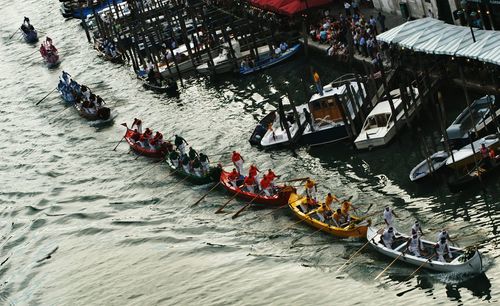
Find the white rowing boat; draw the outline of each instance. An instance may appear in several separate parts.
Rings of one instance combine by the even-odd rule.
[[[435,243],[421,239],[423,246],[428,255],[427,257],[418,257],[407,253],[403,253],[406,249],[407,242],[410,237],[396,232],[396,238],[391,249],[386,247],[381,240],[381,235],[374,227],[369,227],[367,233],[367,239],[372,246],[379,252],[389,257],[396,258],[400,261],[430,270],[442,272],[471,273],[483,273],[483,268],[482,259],[478,250],[469,248],[463,249],[449,246],[453,257],[450,262],[442,262],[437,260],[437,256],[433,256],[434,248]]]

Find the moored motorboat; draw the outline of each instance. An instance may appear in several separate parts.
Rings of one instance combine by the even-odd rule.
[[[196,67],[197,71],[202,74],[221,74],[239,70],[238,69],[239,65],[239,59],[241,58],[240,45],[237,40],[232,39],[230,47],[228,43],[222,44],[220,53],[217,57],[213,58],[213,66],[208,63],[205,63]],[[235,59],[232,59],[230,50],[231,46],[234,52]]]
[[[266,207],[271,206],[280,206],[288,204],[288,199],[291,194],[297,190],[294,187],[285,185],[283,186],[275,186],[275,192],[270,196],[263,195],[262,193],[254,193],[246,191],[232,185],[229,178],[230,172],[222,170],[220,177],[220,182],[224,189],[242,199],[248,201],[252,201],[252,204],[259,205]],[[240,178],[237,182],[238,187],[243,184],[244,177],[240,175]]]
[[[487,160],[481,160],[480,164],[476,167],[462,175],[456,174],[449,177],[447,183],[449,188],[451,192],[458,192],[464,190],[468,188],[477,187],[477,185],[485,181],[487,178],[500,170],[500,156],[496,155],[494,158],[490,158]]]
[[[482,159],[480,150],[483,143],[488,149],[493,148],[497,153],[500,148],[500,140],[498,136],[494,134],[491,134],[475,141],[471,144],[466,145],[461,148],[448,157],[446,161],[446,166],[458,170],[474,165]]]
[[[434,174],[444,166],[448,157],[448,153],[445,151],[439,151],[434,153],[430,156],[421,162],[410,171],[409,177],[411,181],[416,181],[424,179],[430,175]]]
[[[268,128],[269,124],[272,124],[276,118],[276,110],[273,110],[263,117],[256,126],[249,140],[250,144],[253,145],[260,146],[262,138],[266,133]]]
[[[495,102],[496,102],[495,95],[488,95],[474,101],[471,105],[463,110],[446,130],[449,144],[454,147],[461,147],[466,145],[470,141],[469,134],[480,136],[484,136],[489,131],[495,130],[496,127],[495,118],[500,117],[500,109]]]
[[[363,107],[366,92],[363,85],[359,86],[357,82],[353,80],[354,74],[348,74],[341,77],[329,84],[323,87],[323,95],[316,93],[312,95],[307,105],[298,107],[299,113],[309,112],[305,119],[310,118],[300,139],[300,144],[311,146],[318,146],[343,140],[349,137],[348,129],[351,129],[350,124],[346,125],[342,113],[343,108],[349,113],[349,116],[353,121],[358,120],[360,111]]]
[[[382,234],[372,227],[369,227],[366,236],[368,241],[373,248],[379,252],[387,256],[412,265],[430,270],[442,272],[469,273],[480,273],[484,270],[481,256],[478,250],[470,248],[463,249],[455,247],[450,247],[452,258],[450,262],[440,262],[434,252],[435,243],[421,239],[425,251],[426,257],[419,257],[406,252],[407,244],[410,237],[396,232],[393,247],[386,247],[381,238]]]
[[[262,137],[260,143],[261,147],[267,149],[286,146],[297,143],[306,127],[306,118],[304,112],[298,111],[298,123],[293,110],[285,111],[283,110],[280,116],[280,112],[277,112],[271,124],[269,124],[265,133]],[[300,109],[306,106],[299,106],[296,108]]]
[[[143,87],[149,90],[159,93],[165,93],[171,97],[179,96],[179,92],[177,82],[173,79],[169,77],[166,81],[161,74],[157,73],[160,77],[158,78],[153,77],[149,77],[142,72],[140,70],[137,74],[138,79],[141,80]]]
[[[347,238],[361,238],[366,237],[367,230],[371,223],[371,221],[366,219],[351,216],[351,220],[350,224],[344,227],[339,227],[326,221],[321,210],[321,205],[317,208],[309,211],[306,213],[302,207],[305,207],[307,201],[307,197],[293,193],[289,197],[288,203],[289,207],[298,218],[308,224],[320,230],[338,237]]]
[[[122,54],[117,50],[115,45],[113,42],[106,40],[95,39],[94,42],[94,49],[98,52],[98,56],[103,58],[104,59],[113,63],[120,63],[120,64],[124,62]]]
[[[259,55],[259,59],[255,61],[245,61],[245,58],[243,61],[242,67],[240,67],[240,74],[246,75],[268,68],[278,64],[290,58],[297,53],[300,49],[301,45],[300,44],[296,44],[292,46],[281,52],[277,56],[268,52]]]
[[[396,135],[397,130],[407,119],[405,115],[404,107],[399,88],[390,92],[393,103],[395,114],[393,114],[388,100],[381,101],[371,110],[364,123],[362,129],[354,142],[357,149],[369,149],[387,145]],[[411,104],[407,111],[408,116],[412,116],[415,112],[418,105]],[[413,90],[413,96],[418,96],[418,90],[410,85],[410,90]]]

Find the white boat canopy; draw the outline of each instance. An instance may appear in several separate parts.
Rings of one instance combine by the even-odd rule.
[[[450,25],[433,18],[424,18],[411,21],[409,21],[377,36],[377,41],[395,44],[412,50],[429,54],[437,54],[469,58],[498,65],[500,65],[500,32],[496,31],[473,29],[476,42],[473,42],[471,31],[469,27]]]

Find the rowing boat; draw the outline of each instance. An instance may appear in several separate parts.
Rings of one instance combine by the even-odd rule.
[[[295,44],[295,45],[282,52],[279,56],[275,57],[270,51],[264,54],[261,54],[259,60],[255,61],[255,63],[251,65],[253,66],[247,65],[240,68],[240,74],[246,75],[265,69],[278,64],[290,58],[300,50],[300,44]]]
[[[434,271],[445,272],[468,273],[481,273],[483,269],[482,259],[478,249],[469,248],[463,249],[455,247],[450,247],[452,258],[450,262],[439,262],[433,252],[435,243],[421,239],[421,240],[428,257],[418,257],[405,252],[407,243],[410,237],[396,232],[396,238],[393,244],[393,248],[389,248],[384,245],[381,239],[382,234],[378,232],[375,228],[369,226],[366,236],[369,243],[379,252],[385,255],[399,260],[403,262]]]
[[[488,149],[492,148],[497,152],[500,148],[500,139],[496,134],[491,134],[475,141],[471,144],[466,145],[455,152],[447,158],[446,165],[452,169],[459,170],[466,167],[481,161],[482,158],[480,150],[483,143]]]
[[[233,194],[237,194],[237,197],[248,201],[252,201],[252,203],[266,207],[271,206],[279,206],[286,205],[288,201],[289,195],[297,191],[294,187],[290,186],[276,186],[275,188],[276,192],[271,196],[267,196],[260,193],[252,193],[233,186],[230,182],[229,178],[230,172],[222,170],[220,177],[220,182],[223,187],[229,192]],[[240,179],[236,182],[238,186],[242,186],[244,177],[240,175]]]
[[[26,43],[31,44],[33,44],[37,42],[38,40],[38,34],[36,30],[35,29],[29,30],[26,33],[25,31],[21,29],[21,32],[24,39]]]
[[[306,213],[304,212],[303,207],[305,207],[307,201],[307,197],[293,193],[289,197],[288,203],[289,207],[296,216],[311,226],[320,230],[338,237],[347,238],[359,238],[366,237],[366,233],[371,221],[356,217],[351,217],[352,221],[350,225],[343,227],[338,227],[330,224],[325,220],[321,211],[321,207],[310,211]]]
[[[186,178],[190,183],[197,185],[202,185],[207,184],[218,181],[221,173],[221,168],[217,167],[210,167],[209,172],[205,175],[199,176],[192,172],[188,173],[180,166],[176,168],[168,157],[166,162],[171,172],[182,178]]]
[[[469,171],[464,174],[456,176],[452,176],[448,179],[447,183],[449,188],[451,192],[455,193],[464,190],[468,188],[477,187],[477,185],[487,179],[487,178],[500,170],[500,156],[497,155],[494,159],[491,158],[486,161],[481,161],[481,164]]]
[[[132,150],[138,154],[146,157],[155,158],[164,158],[167,151],[165,147],[163,145],[159,148],[152,146],[143,146],[141,142],[137,141],[135,141],[132,137],[134,133],[135,132],[127,127],[127,130],[124,136],[125,139],[129,145],[131,150]]]

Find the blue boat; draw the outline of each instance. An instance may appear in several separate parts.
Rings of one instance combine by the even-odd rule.
[[[36,30],[34,29],[26,32],[23,30],[21,30],[23,37],[26,42],[30,44],[38,42],[38,35]]]
[[[301,44],[296,44],[285,51],[281,53],[278,57],[275,57],[270,53],[261,54],[259,59],[251,66],[253,67],[247,66],[242,66],[240,69],[240,74],[247,75],[267,68],[280,63],[290,58],[300,50]]]
[[[93,8],[85,4],[80,7],[77,2],[72,2],[68,1],[66,2],[62,2],[61,5],[60,10],[63,17],[68,18],[85,19],[89,15],[93,15]],[[119,4],[123,2],[123,0],[105,0],[100,2],[99,4],[95,4],[94,8],[97,13],[109,7],[112,7],[114,12],[114,3]]]

